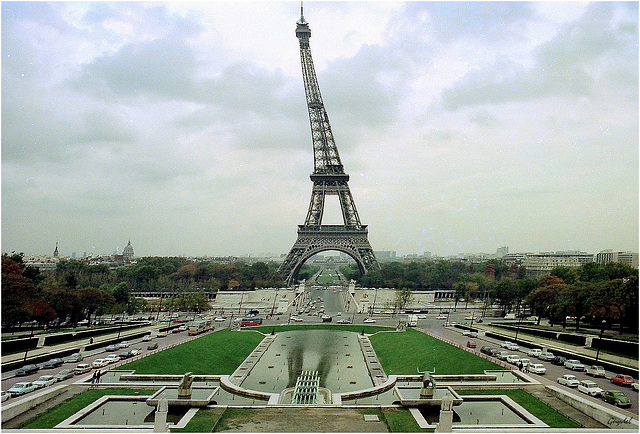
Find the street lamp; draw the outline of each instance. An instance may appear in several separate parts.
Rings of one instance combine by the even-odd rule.
[[[375,313],[375,304],[376,304],[378,288],[376,288],[375,291],[374,297],[373,306],[371,310],[370,316],[374,315]]]
[[[604,331],[605,326],[606,324],[606,320],[602,320],[602,323],[601,330],[599,338],[600,342],[599,341],[598,346],[595,361],[597,362],[599,357],[600,347],[602,343],[602,338]]]

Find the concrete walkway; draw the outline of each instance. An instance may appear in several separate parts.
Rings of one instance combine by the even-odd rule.
[[[518,339],[534,343],[541,347],[557,348],[577,354],[595,358],[597,350],[577,345],[573,345],[559,341],[546,339],[536,336],[529,335],[521,332],[518,335]],[[638,359],[611,354],[601,351],[599,354],[599,359],[614,363],[638,368],[639,364]],[[516,332],[510,330],[492,327],[484,324],[474,324],[474,328],[485,331],[496,333],[513,338],[515,338]]]

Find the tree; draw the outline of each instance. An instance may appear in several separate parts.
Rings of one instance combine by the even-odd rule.
[[[114,296],[108,292],[103,290],[89,287],[78,290],[78,295],[82,304],[85,308],[86,316],[90,323],[92,314],[99,310],[105,311],[114,304],[116,301]]]
[[[114,296],[115,303],[127,305],[131,296],[131,292],[129,288],[127,283],[121,282],[113,288],[112,293],[113,298]]]
[[[407,288],[397,289],[395,293],[394,305],[397,310],[401,311],[406,309],[407,305],[411,302],[413,297],[411,289]]]
[[[22,269],[19,263],[5,255],[2,256],[2,300],[1,309],[3,320],[11,326],[27,321],[31,318],[32,312],[27,306],[28,304],[36,301],[37,294],[36,289],[32,282],[22,275]]]
[[[38,301],[36,302],[28,303],[26,306],[28,310],[32,312],[32,319],[37,321],[40,324],[47,324],[52,321],[57,317],[56,311],[44,301]]]

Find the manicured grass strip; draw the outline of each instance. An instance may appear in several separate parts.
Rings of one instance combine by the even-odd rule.
[[[382,411],[390,431],[391,432],[434,432],[434,428],[426,429],[420,428],[414,417],[407,408],[387,408]]]
[[[257,333],[250,333],[234,332],[227,329],[206,335],[194,340],[168,349],[121,366],[118,370],[135,370],[137,374],[183,374],[190,371],[196,374],[218,374],[223,375],[232,373],[265,337]]]
[[[205,432],[212,432],[214,427],[225,411],[225,408],[217,408],[209,409],[201,408],[194,416],[183,429],[172,429],[171,432],[184,432],[188,433]]]
[[[367,334],[371,334],[380,331],[391,331],[396,329],[394,327],[380,326],[348,325],[336,324],[337,325],[325,324],[304,325],[300,324],[290,324],[292,325],[274,326],[269,326],[247,327],[242,329],[256,330],[269,335],[273,329],[276,333],[280,332],[298,330],[335,330],[355,332],[359,333],[363,332]]]
[[[580,428],[581,426],[568,418],[563,414],[552,408],[529,393],[524,390],[493,390],[455,390],[460,395],[506,395],[508,396],[527,410],[552,428]]]
[[[156,390],[132,389],[109,388],[107,389],[92,389],[75,396],[34,419],[21,427],[21,429],[45,429],[52,428],[72,415],[94,402],[101,397],[105,395],[152,395]]]
[[[371,342],[383,368],[388,375],[417,374],[417,370],[422,371],[435,369],[435,374],[482,374],[486,369],[504,369],[493,363],[461,349],[448,344],[430,336],[412,329],[407,329],[406,331],[397,333],[382,333],[370,337]]]

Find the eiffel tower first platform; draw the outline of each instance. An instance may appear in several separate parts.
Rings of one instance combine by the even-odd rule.
[[[343,252],[355,260],[362,275],[378,264],[368,238],[367,225],[362,225],[348,184],[349,175],[345,173],[332,133],[315,72],[309,44],[311,33],[308,24],[305,20],[301,6],[301,16],[296,28],[296,35],[299,40],[303,78],[311,129],[314,155],[314,171],[310,176],[313,186],[309,208],[304,225],[298,225],[298,238],[279,269],[284,281],[289,285],[293,285],[302,265],[312,256],[322,251],[333,250]],[[325,200],[326,195],[338,195],[344,224],[340,225],[322,225]]]

